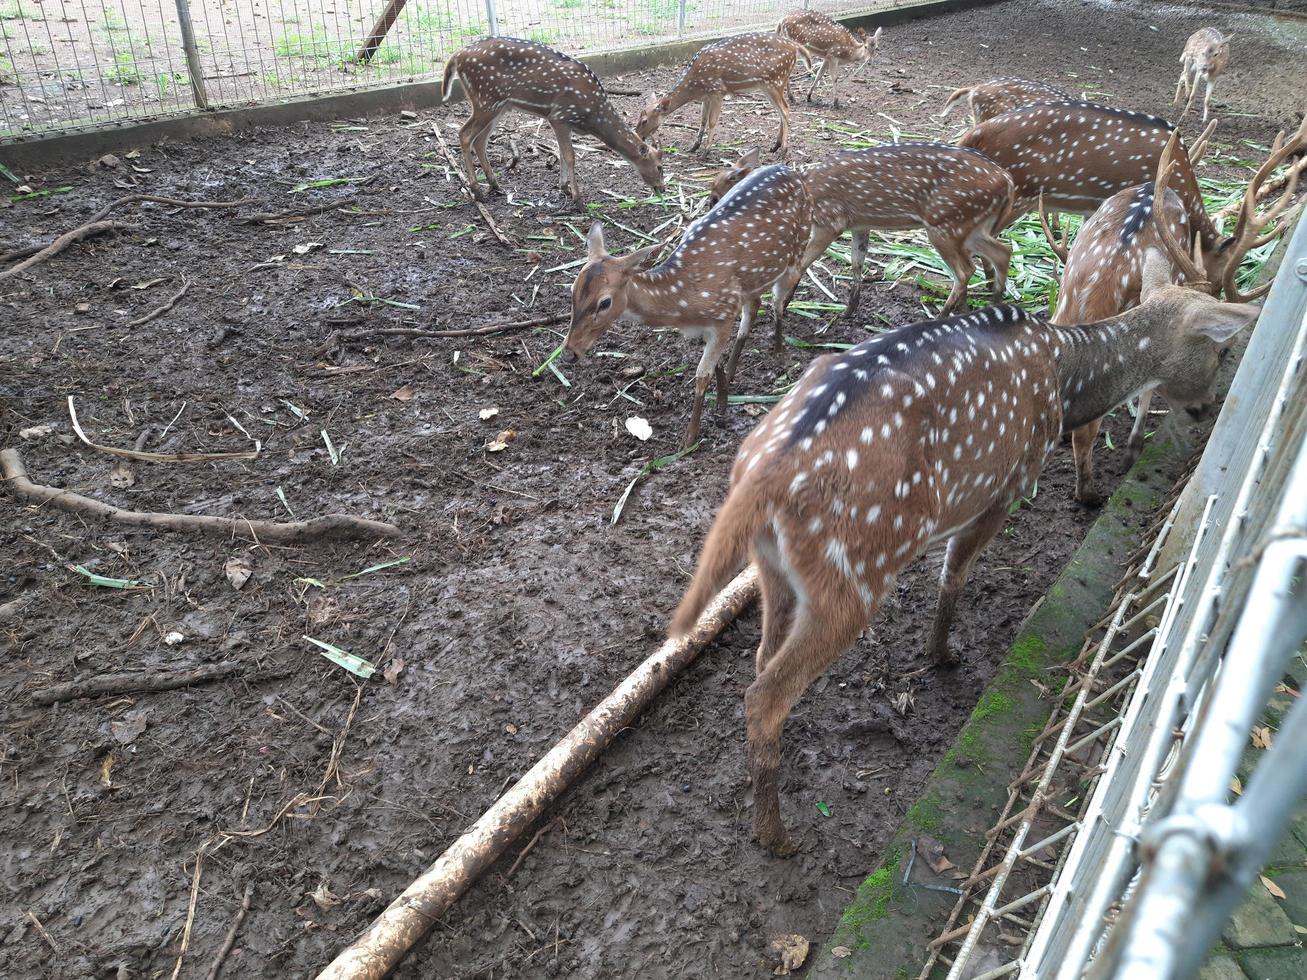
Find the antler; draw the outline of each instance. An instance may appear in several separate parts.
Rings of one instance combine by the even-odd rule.
[[[1286,215],[1294,195],[1301,166],[1295,165],[1290,168],[1283,193],[1266,212],[1258,214],[1257,203],[1263,185],[1272,172],[1291,156],[1307,147],[1307,115],[1293,136],[1287,142],[1283,130],[1278,134],[1269,154],[1246,188],[1233,236],[1233,242],[1222,252],[1226,258],[1222,285],[1228,301],[1248,303],[1269,291],[1271,283],[1267,282],[1246,294],[1239,290],[1236,282],[1239,266],[1248,252],[1281,235],[1288,227],[1292,214]],[[1270,225],[1270,232],[1259,233]]]
[[[1206,272],[1200,259],[1196,257],[1199,253],[1199,245],[1195,243],[1194,250],[1196,254],[1192,256],[1178,244],[1167,227],[1165,219],[1165,204],[1167,188],[1177,150],[1183,152],[1180,140],[1180,129],[1173,130],[1159,161],[1154,187],[1152,218],[1155,231],[1174,264],[1181,269],[1187,284],[1209,291],[1213,291]]]
[[[1209,146],[1210,139],[1218,123],[1218,119],[1212,119],[1194,142],[1189,154],[1191,165],[1196,166],[1204,156]]]
[[[1068,225],[1065,229],[1061,243],[1057,240],[1050,227],[1050,222],[1044,206],[1043,193],[1041,189],[1038,204],[1039,218],[1043,232],[1051,249],[1064,266],[1067,262],[1069,253],[1070,230]]]

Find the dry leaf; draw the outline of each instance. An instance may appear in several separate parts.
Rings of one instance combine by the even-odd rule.
[[[111,778],[111,771],[114,764],[114,757],[111,751],[101,761],[99,777],[101,785],[108,787],[112,787]]]
[[[479,411],[478,415],[481,420],[488,420],[498,415],[499,413],[499,408],[492,406]]]
[[[132,285],[130,288],[134,290],[145,290],[153,287],[167,281],[167,277],[157,277]]]
[[[174,630],[164,634],[163,641],[165,645],[174,646],[180,644],[185,640],[185,636],[179,631]]]
[[[851,949],[845,946],[840,945],[831,948],[831,955],[836,958],[845,958],[851,955]]]
[[[516,735],[518,732],[518,727],[511,723],[505,724],[505,731],[510,735]]]
[[[809,952],[809,941],[800,934],[782,934],[773,937],[770,941],[769,948],[779,955],[779,963],[773,971],[773,975],[784,976],[801,967]]]
[[[105,154],[98,160],[98,164],[102,167],[113,169],[120,166],[120,160],[114,154]]]
[[[1230,782],[1230,791],[1236,795],[1242,795],[1243,789],[1240,779],[1236,776],[1232,776]]]
[[[1295,924],[1293,928],[1297,933],[1302,934],[1307,934],[1307,927],[1300,926]]]
[[[234,589],[241,590],[252,575],[252,566],[247,556],[241,555],[235,555],[227,560],[224,567],[226,578]]]
[[[321,910],[329,910],[340,903],[340,898],[331,892],[325,880],[309,895]]]
[[[292,246],[292,252],[298,255],[304,255],[315,249],[324,247],[322,242],[306,242]]]
[[[54,426],[49,424],[43,424],[23,429],[19,431],[19,438],[25,440],[31,440],[48,436],[54,432]]]
[[[125,489],[133,486],[136,481],[134,473],[124,460],[119,459],[109,474],[109,481],[112,487],[119,489]]]
[[[412,384],[405,384],[392,393],[390,397],[395,400],[402,402],[410,401],[416,395],[416,390]]]
[[[140,150],[134,149],[125,154],[126,159],[138,159],[140,156]]]
[[[129,745],[146,730],[149,708],[140,708],[126,713],[123,720],[110,722],[111,732],[116,741],[124,745]]]
[[[647,441],[652,435],[652,428],[649,422],[645,419],[641,417],[628,417],[625,421],[625,427],[628,432],[640,441]]]
[[[499,432],[495,439],[486,445],[487,452],[500,452],[507,448],[507,444],[513,441],[518,436],[515,430],[508,429]]]
[[[1267,726],[1258,725],[1253,727],[1251,735],[1254,747],[1261,749],[1269,749],[1272,744],[1272,734],[1271,729]]]
[[[1285,892],[1271,879],[1264,875],[1259,876],[1261,882],[1266,889],[1273,897],[1283,900],[1287,897]]]
[[[920,836],[917,841],[917,851],[929,867],[937,874],[942,874],[956,866],[945,856],[943,844],[934,838],[927,836]]]
[[[398,676],[405,669],[405,660],[402,658],[392,658],[383,671],[383,677],[388,684],[396,684]]]

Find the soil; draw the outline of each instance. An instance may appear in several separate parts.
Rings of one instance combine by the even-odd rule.
[[[33,479],[136,509],[285,519],[344,512],[396,522],[400,540],[292,547],[127,530],[0,497],[0,603],[26,603],[0,622],[4,710],[0,963],[7,977],[140,977],[170,974],[190,925],[181,977],[205,977],[249,883],[255,891],[224,976],[311,976],[658,643],[724,490],[734,451],[764,405],[735,405],[692,455],[644,476],[613,525],[614,505],[647,463],[678,448],[698,345],[628,326],[611,333],[590,361],[541,370],[563,327],[456,341],[358,334],[371,328],[476,326],[566,310],[571,276],[585,217],[560,200],[534,120],[509,121],[526,156],[489,207],[501,226],[531,239],[521,255],[499,246],[450,181],[426,120],[390,116],[151,146],[103,165],[30,176],[35,187],[74,189],[0,210],[0,250],[47,240],[126,191],[260,203],[224,212],[139,205],[122,212],[140,231],[86,242],[0,287],[8,322],[0,335],[0,445],[19,447]],[[786,726],[782,807],[805,844],[794,860],[770,859],[750,841],[741,698],[758,638],[757,613],[746,613],[543,818],[540,840],[510,876],[520,841],[412,951],[397,977],[764,976],[773,933],[823,937],[977,699],[1023,620],[1096,516],[1072,503],[1069,450],[1058,450],[1030,499],[980,560],[954,630],[961,667],[933,672],[922,654],[942,554],[919,560],[865,637],[810,690]],[[1014,73],[1102,89],[1120,105],[1165,111],[1178,49],[1200,20],[1179,8],[1020,1],[896,27],[838,114],[819,104],[795,114],[795,157],[829,153],[828,117],[884,134],[888,115],[905,131],[946,134],[933,113],[952,86]],[[1297,108],[1301,60],[1276,23],[1231,14],[1240,43],[1216,100],[1223,140],[1266,144]],[[31,694],[54,683],[111,672],[186,669],[230,659],[247,673],[187,689],[32,706]],[[581,154],[580,177],[605,215],[614,249],[642,243],[613,223],[652,232],[678,212],[645,199],[634,172],[597,151]],[[878,282],[872,270],[853,319],[788,319],[786,332],[817,342],[856,342],[877,326],[922,318],[918,287]],[[186,464],[129,463],[131,486],[115,460],[72,441],[65,402],[71,395],[92,441],[169,452],[263,449],[257,461]],[[789,346],[782,355],[746,350],[734,392],[765,395],[797,377],[816,350]],[[725,112],[726,139],[740,146],[771,139],[775,118],[748,102]],[[283,227],[240,223],[248,213],[343,199],[353,206]],[[303,638],[330,642],[379,666],[364,684]],[[1099,446],[1100,485],[1107,490],[1122,476],[1121,453]],[[173,310],[138,328],[126,324],[166,301],[186,279],[192,285]],[[620,78],[613,86],[661,91],[676,71]],[[693,193],[707,172],[669,156],[669,171]],[[338,175],[371,180],[291,194],[298,182]],[[73,567],[146,584],[131,591],[97,586]],[[652,423],[653,439],[639,443],[623,427],[636,414]],[[226,572],[232,558],[249,564],[250,579],[237,591]],[[462,108],[434,113],[452,144]],[[1120,447],[1130,424],[1121,411],[1105,427]]]

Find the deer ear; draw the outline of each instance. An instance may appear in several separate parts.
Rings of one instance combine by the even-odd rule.
[[[740,168],[756,168],[761,162],[762,151],[760,146],[755,146],[742,155],[735,165]]]
[[[1219,344],[1227,344],[1242,330],[1255,323],[1260,313],[1260,307],[1247,303],[1219,303],[1205,303],[1194,316],[1191,326],[1192,331],[1202,335]]]
[[[880,39],[882,35],[883,31],[883,27],[878,27],[874,34],[872,36],[872,40],[878,48]]]
[[[596,261],[608,255],[605,246],[601,222],[596,221],[592,224],[587,236],[588,254],[589,261]]]
[[[663,243],[659,242],[624,256],[620,261],[623,269],[630,272],[645,268],[663,247]]]
[[[1145,252],[1141,281],[1140,301],[1145,303],[1150,297],[1152,293],[1161,288],[1174,285],[1170,260],[1160,249],[1150,248]]]

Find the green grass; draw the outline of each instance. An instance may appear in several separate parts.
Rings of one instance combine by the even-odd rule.
[[[279,57],[305,59],[323,64],[340,63],[352,60],[357,50],[355,40],[329,36],[323,29],[309,33],[295,31],[284,34],[274,43],[274,51]]]
[[[133,54],[129,51],[117,50],[114,53],[114,63],[105,71],[105,76],[108,81],[121,86],[134,86],[141,82],[142,76]]]
[[[0,20],[11,20],[26,19],[37,20],[41,19],[41,15],[30,11],[24,4],[23,0],[15,0],[0,10]]]

